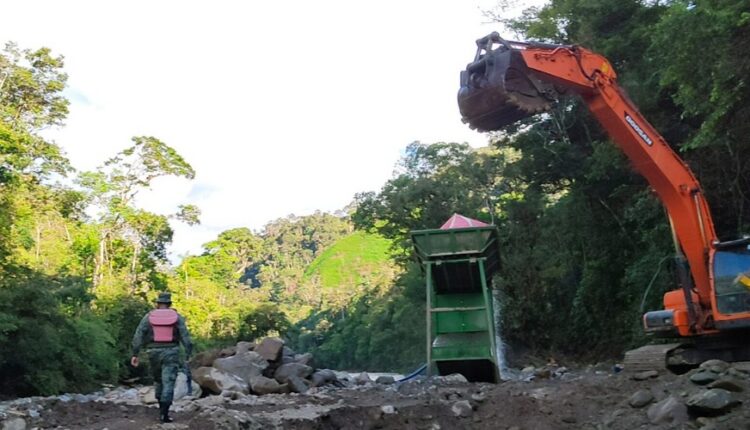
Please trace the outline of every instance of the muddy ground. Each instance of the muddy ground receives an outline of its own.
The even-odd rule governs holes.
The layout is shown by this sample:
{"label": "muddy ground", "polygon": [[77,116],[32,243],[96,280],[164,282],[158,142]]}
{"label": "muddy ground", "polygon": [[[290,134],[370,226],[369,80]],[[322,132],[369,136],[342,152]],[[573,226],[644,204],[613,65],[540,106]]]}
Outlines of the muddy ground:
{"label": "muddy ground", "polygon": [[450,378],[426,378],[394,385],[365,384],[311,389],[308,393],[257,396],[234,393],[177,402],[173,407],[174,424],[158,424],[156,405],[137,405],[95,398],[73,399],[66,398],[22,399],[0,405],[6,428],[71,429],[258,429],[281,428],[305,430],[322,429],[638,429],[700,428],[711,429],[750,429],[750,368],[732,368],[715,373],[716,380],[731,378],[731,403],[715,410],[688,408],[693,397],[711,391],[706,385],[695,384],[697,370],[681,376],[665,373],[654,375],[586,369],[547,373],[536,371],[536,376],[527,375],[497,384],[470,383]]}

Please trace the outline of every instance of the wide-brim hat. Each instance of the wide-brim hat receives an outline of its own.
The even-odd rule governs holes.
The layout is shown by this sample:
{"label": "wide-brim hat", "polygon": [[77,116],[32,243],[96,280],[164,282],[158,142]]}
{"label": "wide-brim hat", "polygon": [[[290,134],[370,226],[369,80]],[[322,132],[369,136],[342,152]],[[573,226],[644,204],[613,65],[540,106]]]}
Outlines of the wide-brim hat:
{"label": "wide-brim hat", "polygon": [[156,300],[157,305],[158,304],[170,304],[172,303],[171,298],[171,293],[165,292],[161,292]]}

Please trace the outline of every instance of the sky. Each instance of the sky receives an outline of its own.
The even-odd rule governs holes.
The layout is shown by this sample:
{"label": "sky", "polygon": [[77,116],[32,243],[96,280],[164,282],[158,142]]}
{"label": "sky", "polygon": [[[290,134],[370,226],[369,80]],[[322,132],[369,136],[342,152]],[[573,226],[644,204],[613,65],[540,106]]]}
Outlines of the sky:
{"label": "sky", "polygon": [[[292,214],[300,215],[341,209],[351,202],[356,192],[378,191],[389,178],[406,145],[414,141],[429,143],[441,141],[466,142],[476,147],[486,145],[487,137],[462,125],[456,102],[460,71],[474,58],[475,39],[502,28],[484,17],[481,11],[496,8],[499,0],[471,0],[163,1],[11,1],[0,0],[0,9],[6,18],[0,28],[0,42],[15,41],[22,48],[48,47],[65,57],[70,112],[64,127],[46,131],[46,135],[61,146],[77,170],[90,170],[129,145],[132,136],[154,136],[176,149],[196,170],[196,179],[161,179],[139,197],[139,206],[163,215],[175,212],[178,204],[195,204],[202,210],[201,225],[191,227],[174,222],[175,236],[169,252],[173,261],[181,255],[201,253],[201,246],[229,228],[248,227],[257,232],[269,221]],[[517,15],[520,6],[506,12]]]}

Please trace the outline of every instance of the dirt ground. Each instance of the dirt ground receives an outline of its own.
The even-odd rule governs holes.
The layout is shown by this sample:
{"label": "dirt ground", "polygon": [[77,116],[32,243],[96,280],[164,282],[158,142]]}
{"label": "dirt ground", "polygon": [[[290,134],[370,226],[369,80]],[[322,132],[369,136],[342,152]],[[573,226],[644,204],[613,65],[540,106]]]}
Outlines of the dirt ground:
{"label": "dirt ground", "polygon": [[[97,400],[82,402],[51,399],[30,401],[25,407],[36,404],[38,413],[23,417],[27,429],[252,429],[280,428],[305,430],[320,429],[584,429],[750,429],[750,376],[740,370],[732,373],[740,391],[733,390],[733,406],[722,412],[700,413],[684,408],[691,397],[708,389],[689,380],[692,373],[680,376],[666,373],[636,381],[631,373],[589,369],[567,371],[551,377],[541,376],[529,381],[518,379],[495,384],[458,382],[432,378],[391,385],[366,384],[337,388],[313,389],[305,394],[209,396],[202,399],[178,402],[173,407],[174,424],[159,424],[156,419],[158,414],[156,406],[121,404]],[[671,397],[676,399],[677,408],[659,422],[652,411]],[[631,406],[633,394],[640,391],[653,399],[642,406]],[[24,405],[15,407],[7,417],[19,416],[24,410]]]}

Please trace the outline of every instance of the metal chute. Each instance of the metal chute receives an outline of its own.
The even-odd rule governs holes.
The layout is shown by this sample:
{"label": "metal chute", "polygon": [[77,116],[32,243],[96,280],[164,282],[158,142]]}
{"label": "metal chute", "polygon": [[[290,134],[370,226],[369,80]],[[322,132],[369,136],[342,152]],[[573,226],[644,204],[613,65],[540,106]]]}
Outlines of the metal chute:
{"label": "metal chute", "polygon": [[552,84],[541,82],[528,68],[521,54],[524,44],[505,41],[494,31],[492,34],[477,40],[477,52],[474,60],[461,74],[461,87],[458,93],[458,102],[463,121],[473,129],[480,131],[491,131],[500,129],[521,119],[549,109],[558,95]]}

